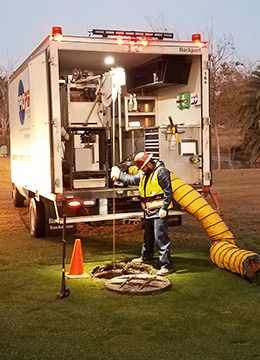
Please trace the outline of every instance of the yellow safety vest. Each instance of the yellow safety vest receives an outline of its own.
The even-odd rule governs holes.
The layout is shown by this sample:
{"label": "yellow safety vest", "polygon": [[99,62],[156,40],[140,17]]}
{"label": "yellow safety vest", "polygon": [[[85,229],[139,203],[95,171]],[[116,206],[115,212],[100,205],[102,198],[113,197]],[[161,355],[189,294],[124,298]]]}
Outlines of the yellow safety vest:
{"label": "yellow safety vest", "polygon": [[[139,189],[141,197],[141,204],[143,209],[145,209],[152,210],[157,208],[161,208],[163,204],[164,192],[160,185],[159,186],[158,177],[158,171],[163,167],[160,167],[151,173],[147,181],[146,185],[145,187],[146,175],[144,174],[140,177]],[[168,209],[173,208],[172,201],[168,207]]]}

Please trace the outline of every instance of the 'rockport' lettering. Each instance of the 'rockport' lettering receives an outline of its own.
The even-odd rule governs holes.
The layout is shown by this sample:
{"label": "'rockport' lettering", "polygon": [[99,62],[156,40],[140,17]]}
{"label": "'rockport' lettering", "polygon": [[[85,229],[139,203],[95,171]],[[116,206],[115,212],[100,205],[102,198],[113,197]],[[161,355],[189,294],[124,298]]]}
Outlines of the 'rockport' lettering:
{"label": "'rockport' lettering", "polygon": [[201,49],[197,48],[181,47],[179,48],[179,52],[190,53],[201,53]]}

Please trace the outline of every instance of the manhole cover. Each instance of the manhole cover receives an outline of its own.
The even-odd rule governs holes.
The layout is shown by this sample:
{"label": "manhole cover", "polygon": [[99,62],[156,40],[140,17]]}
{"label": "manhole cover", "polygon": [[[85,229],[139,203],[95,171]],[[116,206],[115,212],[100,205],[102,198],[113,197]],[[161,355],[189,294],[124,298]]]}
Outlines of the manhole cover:
{"label": "manhole cover", "polygon": [[171,281],[169,279],[154,275],[142,274],[135,274],[133,275],[126,275],[115,277],[111,279],[106,281],[105,285],[108,290],[131,295],[144,295],[157,294],[165,291],[170,289],[172,285]]}

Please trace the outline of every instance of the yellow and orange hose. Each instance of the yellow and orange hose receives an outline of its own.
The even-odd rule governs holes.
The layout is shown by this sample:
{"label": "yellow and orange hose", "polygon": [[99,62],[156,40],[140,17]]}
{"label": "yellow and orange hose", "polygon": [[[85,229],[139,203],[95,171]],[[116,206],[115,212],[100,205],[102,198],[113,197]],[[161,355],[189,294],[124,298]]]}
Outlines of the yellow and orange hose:
{"label": "yellow and orange hose", "polygon": [[260,256],[254,252],[240,249],[236,246],[234,236],[219,215],[212,208],[204,198],[191,186],[187,184],[171,172],[171,179],[173,195],[174,200],[184,208],[199,221],[213,241],[210,250],[210,257],[213,263],[214,263],[219,267],[241,275],[248,277],[252,282],[254,279],[256,271],[260,270]]}

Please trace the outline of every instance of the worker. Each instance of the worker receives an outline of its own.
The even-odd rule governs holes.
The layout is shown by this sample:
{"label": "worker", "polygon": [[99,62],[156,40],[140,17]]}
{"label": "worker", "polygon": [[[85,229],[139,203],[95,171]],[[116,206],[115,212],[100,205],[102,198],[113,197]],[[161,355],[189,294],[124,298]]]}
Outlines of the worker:
{"label": "worker", "polygon": [[163,276],[170,274],[173,270],[173,264],[170,252],[170,240],[168,235],[167,222],[168,209],[172,208],[172,190],[171,186],[170,173],[162,161],[153,159],[153,155],[141,152],[135,156],[134,160],[136,165],[140,171],[136,175],[131,175],[121,171],[117,166],[113,166],[111,170],[111,179],[114,181],[118,179],[128,185],[135,185],[139,184],[139,189],[141,197],[141,204],[144,211],[144,238],[140,258],[134,259],[131,262],[140,263],[152,263],[154,255],[154,245],[157,245],[161,267],[156,275]]}

